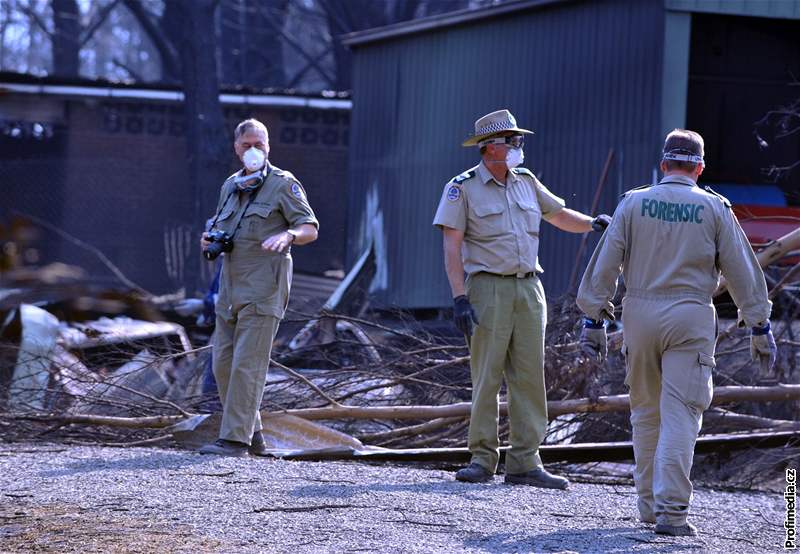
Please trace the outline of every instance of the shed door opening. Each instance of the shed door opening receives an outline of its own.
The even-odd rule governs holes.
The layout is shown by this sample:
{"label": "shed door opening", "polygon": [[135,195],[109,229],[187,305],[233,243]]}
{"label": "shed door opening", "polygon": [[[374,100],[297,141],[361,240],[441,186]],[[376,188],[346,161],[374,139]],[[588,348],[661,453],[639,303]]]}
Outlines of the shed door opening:
{"label": "shed door opening", "polygon": [[[723,194],[738,189],[752,198],[756,195],[766,203],[772,203],[768,198],[782,195],[789,205],[800,205],[800,164],[776,181],[766,173],[771,166],[790,166],[800,161],[800,37],[800,21],[704,14],[693,14],[692,21],[687,108],[687,127],[702,134],[706,144],[706,169],[701,181],[712,186],[718,183]],[[781,139],[777,138],[781,131],[780,116],[773,115],[766,124],[756,125],[770,112],[793,105],[799,113],[787,122],[797,128],[797,133]]]}

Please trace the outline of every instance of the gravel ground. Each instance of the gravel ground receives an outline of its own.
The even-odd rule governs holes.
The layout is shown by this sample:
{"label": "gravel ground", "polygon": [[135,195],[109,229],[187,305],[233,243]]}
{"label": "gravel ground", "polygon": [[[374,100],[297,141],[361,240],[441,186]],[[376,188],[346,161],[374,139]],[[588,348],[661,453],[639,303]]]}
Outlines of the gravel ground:
{"label": "gravel ground", "polygon": [[191,452],[151,448],[105,448],[56,445],[0,444],[0,552],[505,552],[679,552],[700,551],[761,552],[782,550],[784,506],[781,494],[726,492],[699,489],[695,494],[692,519],[702,531],[698,538],[669,539],[653,534],[653,527],[635,520],[635,493],[631,486],[573,483],[567,492],[503,485],[499,475],[492,484],[470,485],[455,482],[450,472],[413,466],[372,465],[344,462],[310,463],[257,458],[238,459],[201,456]]}

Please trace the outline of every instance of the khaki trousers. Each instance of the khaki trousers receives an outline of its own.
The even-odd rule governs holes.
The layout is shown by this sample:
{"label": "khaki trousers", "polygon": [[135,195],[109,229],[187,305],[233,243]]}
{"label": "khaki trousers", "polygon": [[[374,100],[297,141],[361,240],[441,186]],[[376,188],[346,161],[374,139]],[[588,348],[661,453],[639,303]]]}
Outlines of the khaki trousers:
{"label": "khaki trousers", "polygon": [[710,406],[713,392],[712,372],[716,334],[716,311],[709,299],[660,296],[626,296],[623,302],[624,346],[627,368],[625,381],[630,390],[631,417],[635,463],[634,480],[637,488],[639,513],[643,520],[672,525],[685,525],[693,490],[690,478],[695,443],[702,423],[702,412]]}
{"label": "khaki trousers", "polygon": [[223,413],[219,438],[244,443],[249,445],[254,432],[262,429],[259,411],[267,376],[272,343],[277,332],[280,319],[273,316],[260,314],[256,304],[247,304],[237,312],[233,313],[230,319],[217,314],[213,343],[213,371],[218,387]]}
{"label": "khaki trousers", "polygon": [[523,473],[543,466],[538,451],[545,434],[548,421],[544,375],[544,336],[546,324],[546,302],[543,288],[537,276],[521,279],[495,276],[487,273],[475,273],[467,279],[467,294],[475,310],[479,323],[475,328],[470,342],[472,391],[472,404],[468,443],[473,463],[477,463],[492,472],[496,471],[499,458],[498,422],[499,418],[499,394],[504,374],[507,383],[511,447],[506,456],[506,473]]}

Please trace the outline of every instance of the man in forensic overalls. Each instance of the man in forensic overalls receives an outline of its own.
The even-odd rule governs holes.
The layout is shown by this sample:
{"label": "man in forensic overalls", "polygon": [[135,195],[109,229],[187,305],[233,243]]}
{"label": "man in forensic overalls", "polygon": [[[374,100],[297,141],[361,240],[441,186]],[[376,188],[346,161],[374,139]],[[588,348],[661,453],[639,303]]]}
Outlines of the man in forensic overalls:
{"label": "man in forensic overalls", "polygon": [[713,390],[712,376],[717,328],[717,320],[712,298],[722,272],[744,323],[751,328],[751,353],[765,368],[773,366],[777,350],[768,320],[771,310],[764,275],[728,201],[708,188],[702,190],[696,183],[704,168],[704,141],[698,133],[676,129],[666,137],[661,164],[664,177],[657,185],[640,187],[624,194],[611,223],[597,247],[580,284],[577,303],[587,316],[580,340],[585,351],[603,360],[607,353],[604,321],[613,319],[617,279],[622,270],[626,287],[623,304],[624,346],[627,367],[625,383],[629,388],[639,514],[643,522],[656,523],[655,533],[679,536],[695,536],[698,530],[686,520],[693,491],[690,477],[695,442],[702,424],[702,412],[710,406]]}
{"label": "man in forensic overalls", "polygon": [[[239,123],[234,134],[234,149],[244,167],[225,181],[222,187],[216,214],[209,232],[204,233],[201,242],[204,253],[224,251],[223,265],[216,308],[216,326],[213,338],[213,370],[223,408],[219,440],[201,448],[200,453],[239,456],[263,454],[264,442],[259,411],[267,374],[272,343],[288,303],[292,272],[291,246],[309,243],[317,239],[318,222],[307,200],[304,189],[292,174],[268,163],[269,143],[267,128],[254,118]],[[232,238],[233,249],[221,248],[221,241],[209,241],[215,231],[223,231]]]}
{"label": "man in forensic overalls", "polygon": [[540,224],[542,219],[565,231],[580,233],[603,230],[610,219],[605,215],[594,219],[564,207],[564,201],[549,191],[528,169],[522,168],[524,136],[533,132],[519,127],[509,110],[498,110],[475,121],[475,133],[462,146],[480,146],[481,163],[446,184],[433,223],[443,230],[445,267],[454,299],[454,321],[467,340],[471,355],[472,404],[468,443],[472,458],[470,464],[456,473],[456,480],[476,483],[490,481],[497,469],[499,456],[498,423],[498,397],[504,375],[507,382],[511,447],[506,456],[505,479],[507,483],[562,489],[568,486],[567,479],[553,475],[544,470],[538,451],[548,424],[544,375],[544,341],[546,321],[546,302],[543,288],[537,274],[542,271],[537,262]]}

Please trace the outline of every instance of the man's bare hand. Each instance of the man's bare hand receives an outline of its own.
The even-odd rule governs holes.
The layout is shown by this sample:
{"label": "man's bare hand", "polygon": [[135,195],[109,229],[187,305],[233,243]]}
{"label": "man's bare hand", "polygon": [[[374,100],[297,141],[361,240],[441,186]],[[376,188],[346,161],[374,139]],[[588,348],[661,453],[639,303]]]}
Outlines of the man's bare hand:
{"label": "man's bare hand", "polygon": [[201,236],[201,240],[200,242],[202,251],[205,252],[210,244],[212,243],[206,239],[209,237],[208,233],[204,232]]}
{"label": "man's bare hand", "polygon": [[287,232],[282,232],[268,238],[262,242],[261,247],[267,251],[278,252],[282,253],[291,245],[294,239],[293,235]]}

